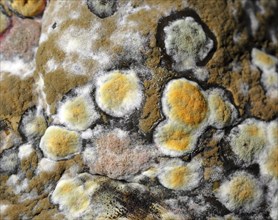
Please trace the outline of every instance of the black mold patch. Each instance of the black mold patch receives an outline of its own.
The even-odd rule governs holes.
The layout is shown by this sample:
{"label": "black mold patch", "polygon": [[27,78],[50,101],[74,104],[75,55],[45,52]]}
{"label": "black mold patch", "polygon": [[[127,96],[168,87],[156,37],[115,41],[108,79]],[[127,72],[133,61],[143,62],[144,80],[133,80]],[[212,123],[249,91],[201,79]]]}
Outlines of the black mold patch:
{"label": "black mold patch", "polygon": [[[117,0],[87,0],[87,6],[90,11],[97,16],[102,19],[106,18],[107,17],[112,16],[117,10]],[[97,9],[97,5],[102,5],[100,6],[105,7],[107,8]]]}
{"label": "black mold patch", "polygon": [[[189,8],[186,9],[178,12],[175,12],[170,15],[166,17],[161,18],[158,23],[156,38],[156,42],[157,46],[161,48],[163,56],[162,57],[161,61],[161,65],[166,67],[167,69],[171,69],[172,67],[172,63],[175,63],[171,56],[170,56],[166,53],[165,42],[164,44],[165,38],[164,27],[168,26],[170,23],[178,19],[183,19],[187,17],[191,17],[202,27],[208,38],[210,38],[213,42],[213,47],[205,58],[202,60],[197,61],[197,66],[204,66],[212,57],[215,51],[216,51],[217,45],[216,37],[214,35],[208,27],[201,19],[197,13],[193,10]],[[179,71],[182,72],[183,74],[183,71]]]}

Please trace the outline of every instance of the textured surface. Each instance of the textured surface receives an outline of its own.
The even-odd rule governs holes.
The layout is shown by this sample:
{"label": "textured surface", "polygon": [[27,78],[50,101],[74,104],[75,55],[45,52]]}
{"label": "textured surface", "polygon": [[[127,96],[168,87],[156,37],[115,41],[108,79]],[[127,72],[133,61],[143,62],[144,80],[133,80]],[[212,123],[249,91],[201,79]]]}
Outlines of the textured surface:
{"label": "textured surface", "polygon": [[234,1],[216,0],[116,0],[44,1],[0,0],[0,198],[0,219],[138,219],[278,219],[278,122],[278,16],[278,4],[276,0],[238,0]]}

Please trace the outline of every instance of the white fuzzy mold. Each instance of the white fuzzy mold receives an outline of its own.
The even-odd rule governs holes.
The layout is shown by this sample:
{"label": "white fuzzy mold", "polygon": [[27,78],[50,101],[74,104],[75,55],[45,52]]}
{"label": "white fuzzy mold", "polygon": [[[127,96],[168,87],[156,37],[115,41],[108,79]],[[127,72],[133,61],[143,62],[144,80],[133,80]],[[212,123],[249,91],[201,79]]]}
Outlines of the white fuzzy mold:
{"label": "white fuzzy mold", "polygon": [[96,84],[96,101],[98,105],[103,111],[112,116],[117,117],[123,117],[131,114],[134,110],[139,108],[142,102],[143,98],[143,91],[141,86],[140,81],[135,72],[131,70],[127,71],[116,70],[111,72],[110,72],[98,77]]}
{"label": "white fuzzy mold", "polygon": [[268,144],[266,129],[266,123],[258,120],[256,119],[247,119],[244,121],[236,127],[234,127],[229,135],[229,138],[232,151],[236,154],[239,159],[249,163],[255,162],[261,152],[265,149]]}
{"label": "white fuzzy mold", "polygon": [[244,171],[240,171],[235,173],[227,180],[222,183],[216,194],[216,195],[220,202],[224,204],[231,212],[236,210],[242,212],[253,212],[261,204],[263,197],[263,192],[262,187],[259,181],[255,179],[252,175]]}
{"label": "white fuzzy mold", "polygon": [[203,176],[201,162],[196,160],[192,160],[191,162],[186,164],[182,160],[178,159],[174,159],[169,161],[162,165],[161,170],[161,172],[158,176],[159,181],[164,187],[175,190],[191,190],[197,187],[199,184]]}
{"label": "white fuzzy mold", "polygon": [[197,62],[202,60],[206,58],[206,57],[213,47],[213,41],[208,37],[200,24],[195,21],[193,17],[187,17],[185,18],[179,19],[172,22],[164,28],[165,36],[165,46],[167,54],[172,57],[175,62],[175,68],[180,71],[181,71],[195,67]]}
{"label": "white fuzzy mold", "polygon": [[48,127],[44,135],[41,139],[39,147],[40,147],[43,152],[45,156],[53,160],[67,159],[68,158],[77,153],[81,151],[81,145],[82,145],[80,136],[77,132],[68,130],[65,128],[57,126],[52,126]]}

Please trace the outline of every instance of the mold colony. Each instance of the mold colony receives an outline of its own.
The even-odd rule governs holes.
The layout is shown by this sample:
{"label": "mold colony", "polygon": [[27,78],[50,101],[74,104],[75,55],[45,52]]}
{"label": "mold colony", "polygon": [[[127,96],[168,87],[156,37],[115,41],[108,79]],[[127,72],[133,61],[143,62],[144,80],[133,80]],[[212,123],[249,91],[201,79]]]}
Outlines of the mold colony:
{"label": "mold colony", "polygon": [[255,48],[253,48],[251,52],[252,62],[255,66],[256,66],[262,71],[261,76],[261,82],[266,92],[267,96],[273,99],[277,99],[278,97],[278,70],[277,72],[278,59],[275,57]]}
{"label": "mold colony", "polygon": [[[23,115],[20,124],[20,131],[28,143],[4,151],[0,158],[0,171],[11,174],[20,169],[18,165],[35,153],[40,159],[35,170],[36,175],[54,176],[53,171],[59,170],[61,177],[56,175],[52,185],[47,186],[50,193],[49,200],[69,219],[89,218],[102,219],[185,219],[179,212],[192,212],[199,209],[204,213],[212,210],[230,217],[226,209],[208,202],[201,196],[206,195],[207,200],[219,200],[230,212],[254,214],[264,202],[264,184],[270,189],[274,180],[274,187],[277,180],[278,127],[275,120],[269,123],[254,119],[240,120],[238,112],[225,89],[201,86],[185,74],[167,82],[161,93],[161,109],[165,118],[153,130],[153,140],[147,140],[135,123],[133,130],[120,124],[132,120],[133,113],[140,111],[145,99],[145,93],[142,80],[143,76],[132,67],[129,69],[116,69],[108,71],[101,70],[87,85],[70,90],[57,104],[57,114],[46,117],[43,113],[30,110]],[[170,22],[163,28],[166,53],[173,59],[173,68],[180,73],[189,69],[196,72],[198,65],[204,63],[213,49],[215,43],[194,16],[181,16]],[[206,143],[200,142],[201,136],[206,135],[213,129],[220,133],[229,133],[228,141],[234,156],[244,164],[243,169],[251,164],[258,163],[260,167],[259,175],[252,175],[245,171],[239,170],[225,177],[220,166],[217,179],[226,178],[218,187],[218,182],[208,181],[204,178],[205,160],[198,151],[207,150]],[[92,13],[102,19],[113,15],[117,9],[117,1],[96,1],[86,0],[87,6]],[[16,193],[23,192],[30,181],[19,175],[12,175],[7,182]],[[258,58],[261,52],[253,51],[254,64],[264,71],[258,60],[263,60],[271,66],[267,70],[273,69],[275,58]],[[70,39],[67,53],[75,52],[81,43],[70,34],[65,37]],[[12,3],[13,8],[23,15],[28,16],[19,4]],[[61,168],[63,163],[71,160],[77,163],[70,168]],[[275,201],[268,201],[274,208],[270,208],[271,216],[275,215]],[[31,13],[39,13],[40,9],[34,6],[36,10]],[[182,211],[184,202],[189,205]],[[259,181],[266,177],[265,183]],[[197,200],[204,200],[198,204]],[[210,190],[212,185],[215,191]],[[15,186],[20,182],[20,187]]]}
{"label": "mold colony", "polygon": [[175,69],[180,70],[178,71],[183,71],[190,68],[195,66],[197,62],[204,60],[210,51],[213,47],[213,41],[207,37],[201,25],[196,22],[193,17],[186,17],[182,19],[177,19],[164,28],[165,36],[165,46],[167,54],[171,56],[175,62]]}
{"label": "mold colony", "polygon": [[158,177],[159,180],[162,185],[170,189],[177,190],[191,190],[197,187],[199,184],[202,178],[202,173],[201,162],[196,160],[192,160],[190,163],[186,164],[181,160],[179,159],[175,159],[168,161],[162,168]]}
{"label": "mold colony", "polygon": [[228,99],[224,90],[216,89],[205,91],[199,87],[197,83],[188,80],[184,78],[172,80],[168,82],[164,90],[162,98],[162,109],[167,119],[159,124],[154,133],[154,140],[155,142],[164,154],[172,156],[179,156],[191,152],[195,149],[198,138],[200,136],[207,126],[211,125],[217,128],[223,128],[232,124],[237,117],[237,110]]}
{"label": "mold colony", "polygon": [[265,147],[267,142],[265,129],[264,122],[261,122],[255,119],[247,119],[247,120],[243,122],[239,125],[237,127],[233,128],[230,135],[231,141],[231,146],[233,151],[240,159],[245,161],[248,162],[252,162],[260,153]]}
{"label": "mold colony", "polygon": [[79,131],[86,130],[93,123],[99,118],[99,114],[96,112],[94,104],[92,98],[90,97],[91,87],[92,86],[84,86],[73,91],[74,95],[74,97],[66,97],[66,100],[61,101],[59,104],[57,117],[57,121],[58,121],[66,126],[70,129],[76,130]]}
{"label": "mold colony", "polygon": [[222,203],[230,210],[233,211],[238,210],[242,212],[251,212],[260,205],[262,201],[263,193],[261,185],[253,176],[245,172],[237,172],[231,176],[229,180],[222,183],[218,191],[217,196]]}
{"label": "mold colony", "polygon": [[50,158],[50,159],[57,160],[67,158],[75,153],[79,152],[81,149],[81,141],[78,133],[73,131],[70,131],[64,128],[56,126],[52,126],[48,127],[40,142],[40,147],[46,156]]}
{"label": "mold colony", "polygon": [[116,117],[122,117],[131,114],[134,110],[139,108],[143,98],[143,94],[141,86],[139,80],[134,71],[118,71],[116,70],[99,77],[98,78],[96,84],[96,101],[99,107],[106,113]]}

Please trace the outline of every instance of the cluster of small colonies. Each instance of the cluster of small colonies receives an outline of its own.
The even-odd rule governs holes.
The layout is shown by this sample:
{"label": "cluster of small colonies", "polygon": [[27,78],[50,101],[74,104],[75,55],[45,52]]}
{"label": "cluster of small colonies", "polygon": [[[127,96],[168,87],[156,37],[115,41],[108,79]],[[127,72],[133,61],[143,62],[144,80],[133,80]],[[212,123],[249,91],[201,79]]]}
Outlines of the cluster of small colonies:
{"label": "cluster of small colonies", "polygon": [[[228,138],[232,150],[238,159],[249,165],[255,163],[259,164],[260,170],[261,178],[268,187],[269,200],[270,206],[270,216],[275,220],[278,216],[277,209],[278,193],[277,189],[278,183],[278,138],[278,124],[277,119],[270,122],[265,122],[251,118],[245,120],[231,130]],[[243,171],[234,173],[229,181],[225,181],[220,187],[217,193],[218,198],[230,211],[254,212],[256,207],[258,207],[262,201],[263,188],[260,182],[255,179],[255,177]]]}
{"label": "cluster of small colonies", "polygon": [[131,70],[127,71],[123,71],[115,70],[99,77],[98,78],[96,84],[96,101],[98,105],[101,109],[108,114],[115,117],[122,117],[130,114],[136,109],[140,107],[143,97],[143,92],[140,83],[139,79],[134,71]]}
{"label": "cluster of small colonies", "polygon": [[277,70],[278,60],[277,58],[255,48],[253,48],[251,53],[252,59],[252,63],[259,68],[262,72],[261,78],[261,82],[266,92],[266,95],[270,97],[271,98],[278,98],[278,74]]}
{"label": "cluster of small colonies", "polygon": [[224,90],[220,89],[213,89],[206,91],[204,91],[194,82],[182,78],[180,79],[171,80],[167,85],[163,93],[162,104],[162,110],[166,117],[166,120],[160,123],[156,129],[154,135],[154,140],[157,145],[164,154],[172,156],[179,156],[192,151],[195,147],[198,138],[203,130],[209,125],[215,126],[217,128],[222,128],[233,123],[237,116],[237,112],[236,109],[226,96]]}
{"label": "cluster of small colonies", "polygon": [[223,182],[217,192],[216,195],[221,202],[231,211],[241,210],[243,212],[252,212],[257,207],[261,204],[263,197],[263,191],[260,182],[255,179],[255,177],[248,173],[243,171],[239,171],[230,176],[230,179]]}
{"label": "cluster of small colonies", "polygon": [[172,57],[175,62],[174,68],[179,71],[183,71],[190,68],[195,67],[197,62],[204,60],[213,47],[213,41],[206,34],[202,26],[198,23],[191,17],[184,17],[186,18],[179,19],[172,22],[164,28],[165,36],[165,41],[164,41],[167,54]]}

